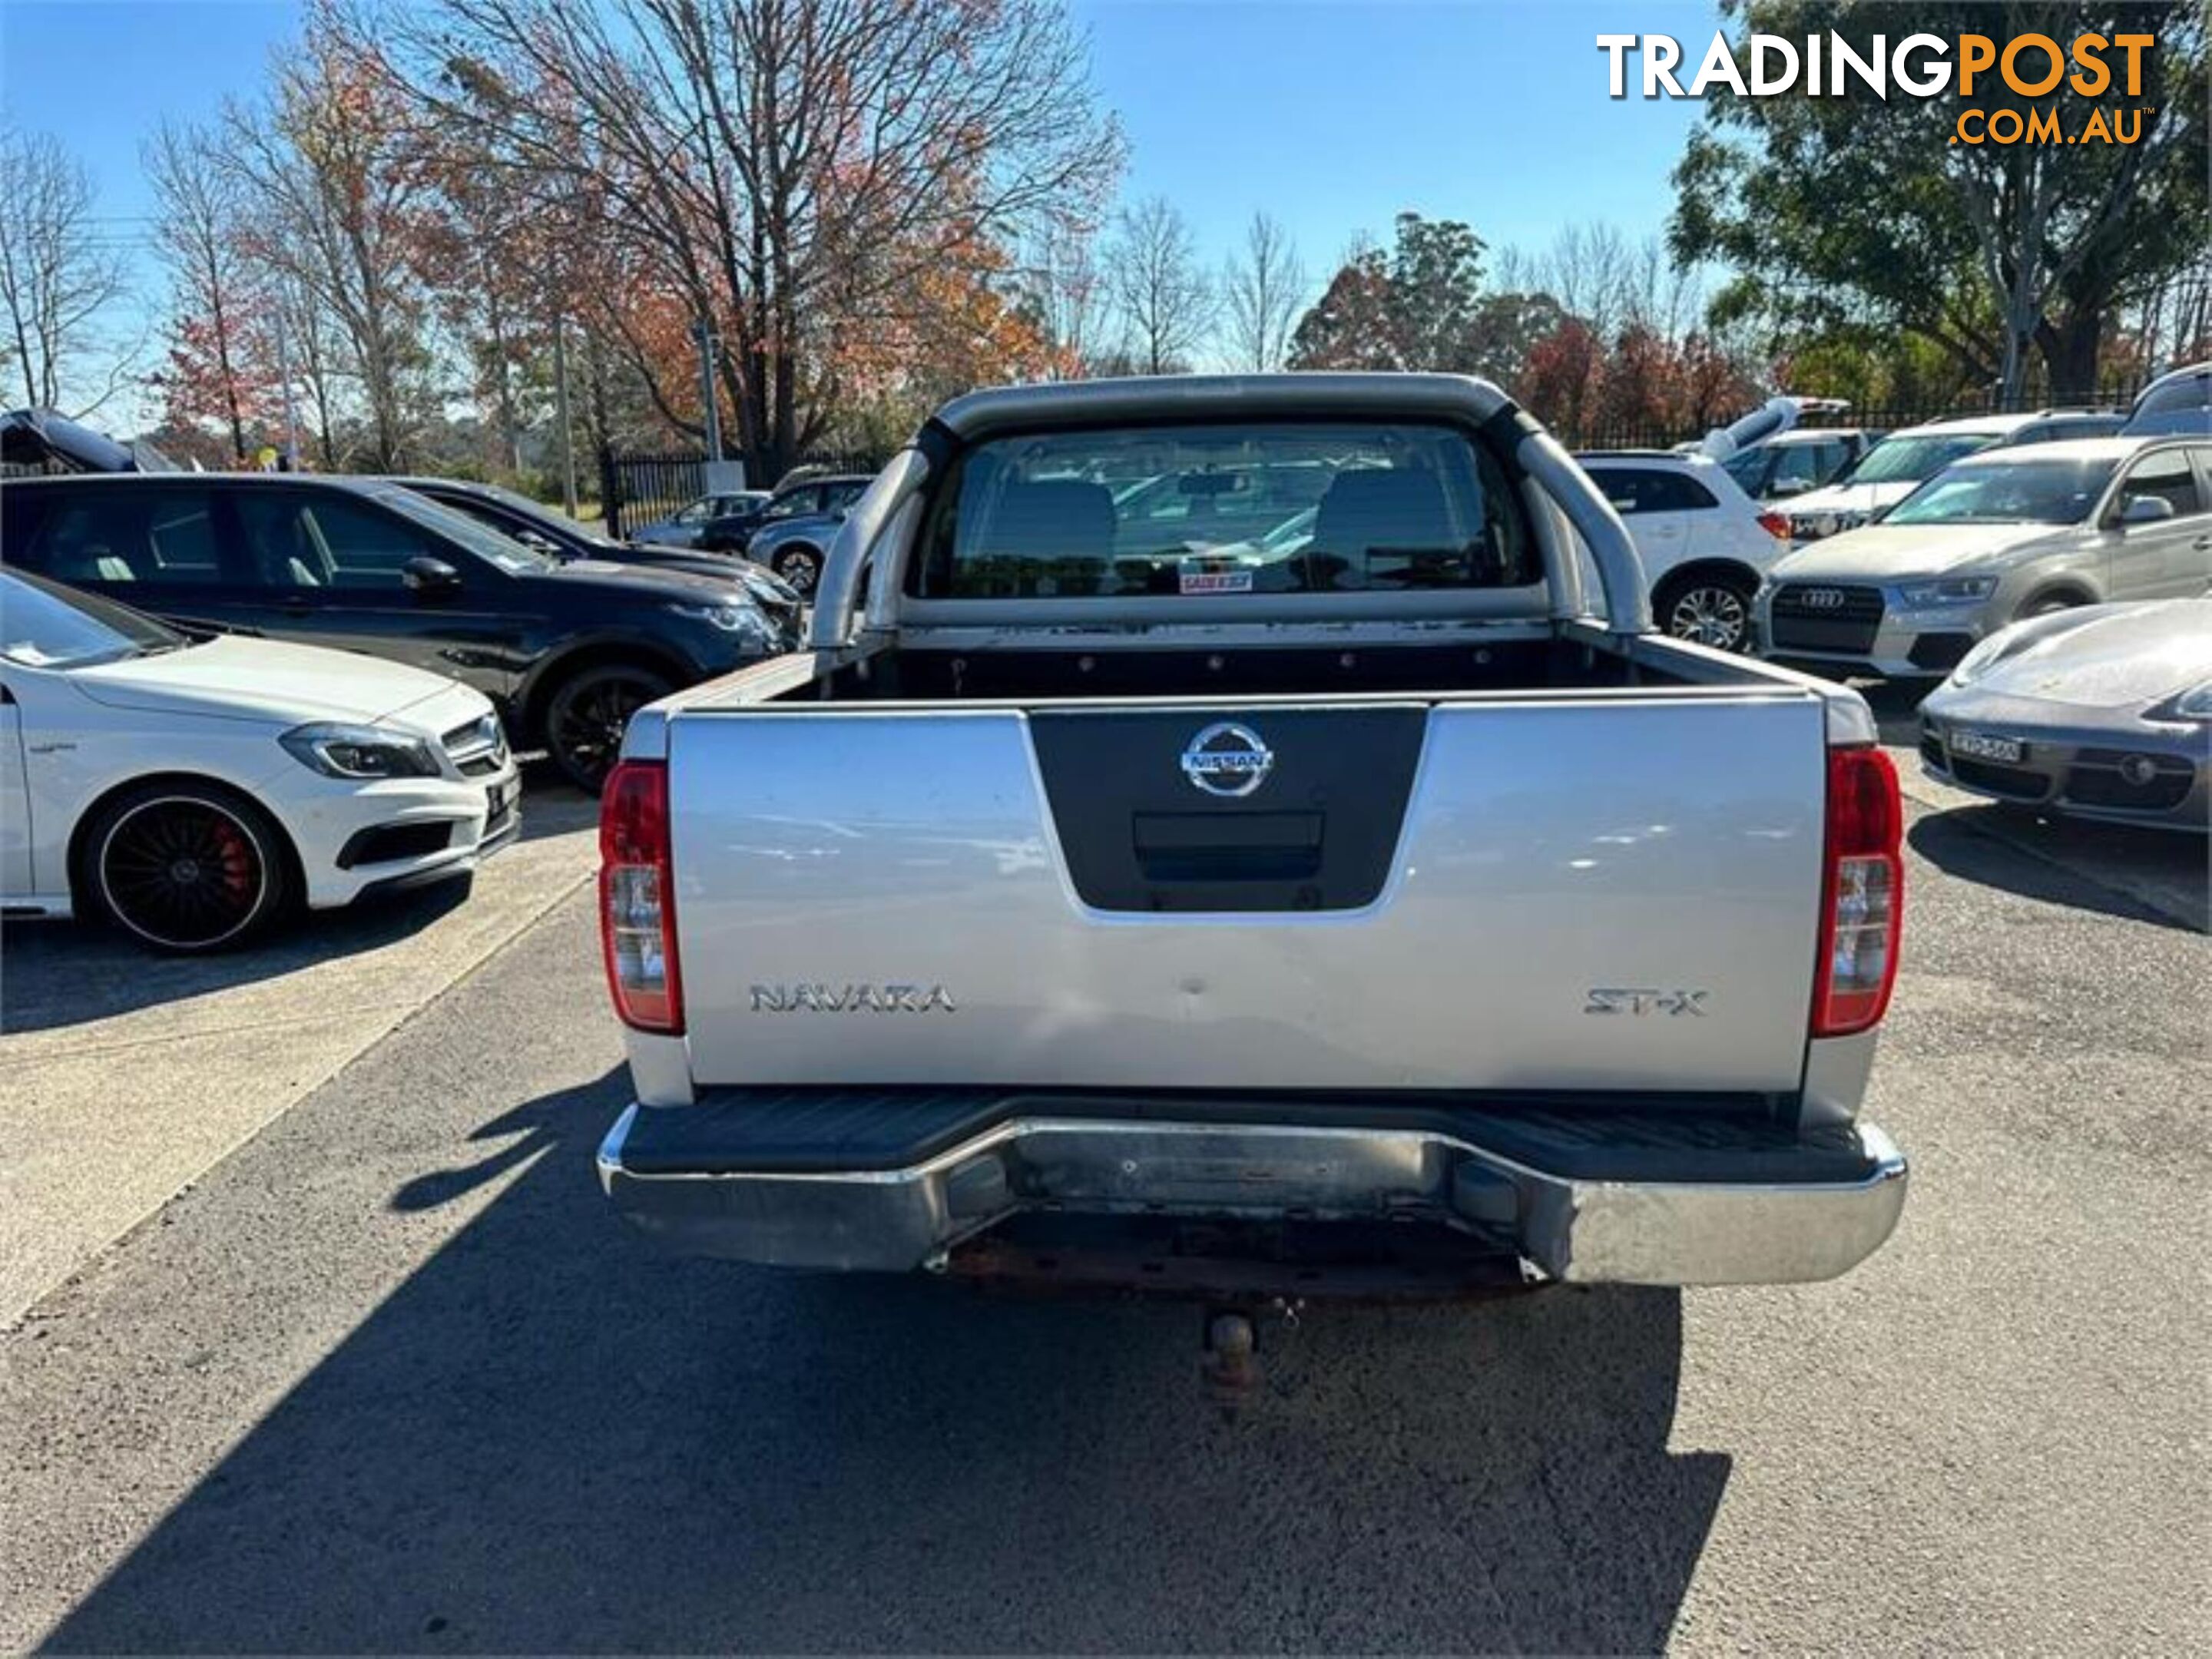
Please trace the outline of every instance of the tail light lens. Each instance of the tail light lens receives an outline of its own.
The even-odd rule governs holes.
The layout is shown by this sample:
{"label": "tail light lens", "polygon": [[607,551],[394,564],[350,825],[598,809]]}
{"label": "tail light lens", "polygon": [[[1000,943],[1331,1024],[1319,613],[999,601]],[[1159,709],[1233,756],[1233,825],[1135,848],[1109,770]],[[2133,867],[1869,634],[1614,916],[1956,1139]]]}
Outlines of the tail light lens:
{"label": "tail light lens", "polygon": [[1812,1024],[1814,1036],[1837,1036],[1866,1030],[1880,1021],[1887,1009],[1896,975],[1903,902],[1903,879],[1900,848],[1903,815],[1896,771],[1887,755],[1875,747],[1832,749],[1828,760],[1825,873],[1820,940]]}
{"label": "tail light lens", "polygon": [[659,762],[623,761],[608,775],[601,801],[599,891],[603,947],[610,988],[618,1016],[634,1029],[671,1034],[683,1031],[683,1006],[677,945],[665,763]]}
{"label": "tail light lens", "polygon": [[1758,514],[1758,522],[1769,534],[1780,540],[1786,542],[1791,539],[1791,521],[1787,514],[1779,511],[1769,510]]}

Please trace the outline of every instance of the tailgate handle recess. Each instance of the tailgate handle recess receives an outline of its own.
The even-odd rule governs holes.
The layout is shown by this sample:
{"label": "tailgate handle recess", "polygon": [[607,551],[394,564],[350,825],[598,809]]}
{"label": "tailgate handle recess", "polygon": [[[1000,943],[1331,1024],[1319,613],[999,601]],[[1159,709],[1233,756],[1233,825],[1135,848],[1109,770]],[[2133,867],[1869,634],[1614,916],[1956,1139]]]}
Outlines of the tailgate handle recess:
{"label": "tailgate handle recess", "polygon": [[1132,815],[1133,848],[1143,878],[1156,883],[1302,880],[1316,876],[1321,869],[1325,816],[1317,812],[1200,813],[1137,813]]}

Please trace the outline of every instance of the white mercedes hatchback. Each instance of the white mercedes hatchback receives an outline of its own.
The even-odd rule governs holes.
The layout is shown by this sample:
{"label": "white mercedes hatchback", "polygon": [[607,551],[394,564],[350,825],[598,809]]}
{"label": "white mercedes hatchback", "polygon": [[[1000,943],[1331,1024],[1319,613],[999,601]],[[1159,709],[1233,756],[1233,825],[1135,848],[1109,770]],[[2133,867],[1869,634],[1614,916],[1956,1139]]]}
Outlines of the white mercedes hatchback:
{"label": "white mercedes hatchback", "polygon": [[293,907],[333,908],[363,896],[465,873],[520,830],[516,769],[492,706],[481,693],[435,674],[362,655],[232,635],[189,635],[117,604],[24,573],[0,570],[0,912],[9,916],[104,918],[154,949],[192,952],[235,945]]}

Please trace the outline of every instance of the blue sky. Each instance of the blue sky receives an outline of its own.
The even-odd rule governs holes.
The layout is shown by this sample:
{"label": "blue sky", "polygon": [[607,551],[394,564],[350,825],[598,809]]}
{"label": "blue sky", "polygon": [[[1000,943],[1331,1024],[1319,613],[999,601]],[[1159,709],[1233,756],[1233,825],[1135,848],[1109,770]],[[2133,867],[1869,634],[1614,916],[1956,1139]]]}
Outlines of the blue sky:
{"label": "blue sky", "polygon": [[1078,0],[1076,14],[1092,27],[1097,77],[1105,100],[1121,112],[1133,147],[1126,195],[1165,194],[1187,213],[1208,248],[1227,249],[1254,209],[1264,207],[1292,229],[1310,270],[1322,276],[1358,230],[1384,240],[1399,210],[1468,221],[1492,245],[1541,248],[1563,222],[1605,219],[1637,236],[1662,226],[1672,200],[1667,176],[1702,105],[1608,100],[1600,32],[1666,33],[1703,46],[1717,25],[1717,7],[1650,0],[1308,0],[1308,3],[1212,3],[1209,0]]}
{"label": "blue sky", "polygon": [[[1226,252],[1256,207],[1288,224],[1318,285],[1355,233],[1383,237],[1400,209],[1468,221],[1492,245],[1540,249],[1564,222],[1605,220],[1638,237],[1662,225],[1672,196],[1666,179],[1699,105],[1608,100],[1599,32],[1674,33],[1692,58],[1716,26],[1716,7],[1674,0],[1073,0],[1076,16],[1092,33],[1097,86],[1106,104],[1120,112],[1133,148],[1126,196],[1166,195],[1187,214],[1209,255]],[[128,249],[142,246],[149,205],[138,167],[137,143],[165,114],[201,118],[259,85],[268,55],[296,29],[294,0],[0,0],[0,103],[21,126],[54,133],[92,168],[110,232]]]}

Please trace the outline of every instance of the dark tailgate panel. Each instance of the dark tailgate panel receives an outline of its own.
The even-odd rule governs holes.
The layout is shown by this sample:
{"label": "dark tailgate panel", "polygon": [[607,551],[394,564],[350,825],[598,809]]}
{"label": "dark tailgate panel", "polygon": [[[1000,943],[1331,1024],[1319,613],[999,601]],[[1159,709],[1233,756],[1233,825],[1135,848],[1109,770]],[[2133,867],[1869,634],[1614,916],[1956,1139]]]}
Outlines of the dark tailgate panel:
{"label": "dark tailgate panel", "polygon": [[1102,911],[1240,912],[1358,909],[1375,902],[1389,876],[1422,747],[1427,710],[1419,707],[1268,711],[1263,721],[1268,771],[1248,798],[1212,794],[1194,786],[1181,763],[1197,731],[1239,726],[1231,712],[1186,708],[1166,710],[1050,711],[1033,714],[1029,723],[1054,824],[1072,880],[1084,902]]}

